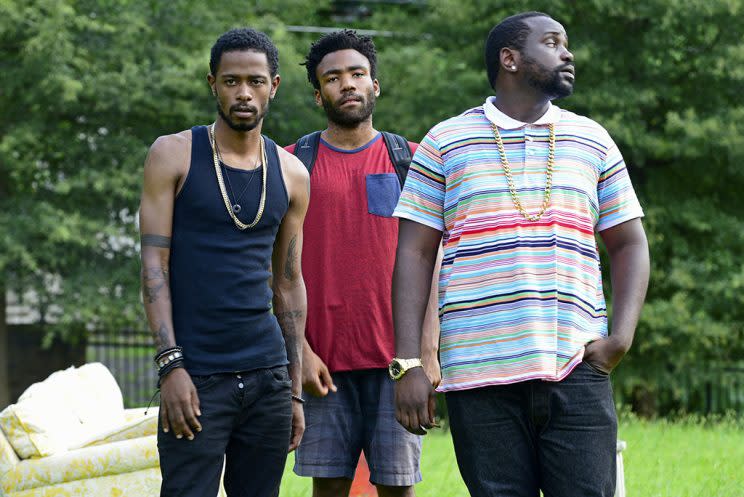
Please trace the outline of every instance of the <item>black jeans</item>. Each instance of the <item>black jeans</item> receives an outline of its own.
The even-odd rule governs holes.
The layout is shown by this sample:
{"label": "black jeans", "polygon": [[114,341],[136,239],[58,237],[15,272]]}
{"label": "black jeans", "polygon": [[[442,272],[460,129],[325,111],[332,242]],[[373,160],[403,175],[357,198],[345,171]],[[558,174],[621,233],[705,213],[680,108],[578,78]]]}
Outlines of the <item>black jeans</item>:
{"label": "black jeans", "polygon": [[609,376],[582,362],[561,382],[534,380],[513,384],[446,393],[452,436],[460,472],[472,497],[538,497],[541,489],[545,497],[613,497],[615,488],[617,422]]}
{"label": "black jeans", "polygon": [[164,433],[159,425],[158,446],[162,476],[161,497],[209,497],[217,495],[223,466],[225,471],[224,486],[229,497],[273,497],[277,495],[286,460],[291,430],[291,384],[286,366],[245,372],[191,377],[199,394],[202,431],[195,434],[194,440],[176,439],[172,431]]}

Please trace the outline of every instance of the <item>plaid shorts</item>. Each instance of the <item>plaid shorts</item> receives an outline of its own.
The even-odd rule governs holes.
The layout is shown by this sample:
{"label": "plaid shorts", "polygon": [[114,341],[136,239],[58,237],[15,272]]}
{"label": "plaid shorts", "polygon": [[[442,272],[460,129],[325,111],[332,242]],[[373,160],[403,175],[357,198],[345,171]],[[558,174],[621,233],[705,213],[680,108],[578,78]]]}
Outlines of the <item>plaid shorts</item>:
{"label": "plaid shorts", "polygon": [[360,454],[363,449],[370,471],[370,480],[373,484],[388,486],[409,486],[421,481],[419,465],[421,450],[421,438],[406,431],[395,419],[394,394],[394,382],[389,378],[385,369],[374,369],[331,374],[338,391],[329,393],[326,397],[318,398],[305,394],[306,401],[304,405],[306,428],[302,441],[296,452],[294,471],[299,476],[323,478],[353,478]]}

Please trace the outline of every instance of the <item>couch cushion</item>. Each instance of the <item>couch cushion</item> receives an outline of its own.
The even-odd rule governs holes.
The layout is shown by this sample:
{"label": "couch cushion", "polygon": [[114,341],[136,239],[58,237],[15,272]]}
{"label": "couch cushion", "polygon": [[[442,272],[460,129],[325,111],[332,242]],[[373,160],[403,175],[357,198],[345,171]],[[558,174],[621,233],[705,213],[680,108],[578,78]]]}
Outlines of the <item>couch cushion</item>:
{"label": "couch cushion", "polygon": [[77,369],[73,367],[53,373],[46,380],[32,385],[22,394],[17,403],[6,408],[0,415],[0,426],[20,458],[44,457],[78,446],[96,434],[108,432],[124,423],[124,411],[120,389],[108,369],[100,363],[92,363]]}
{"label": "couch cushion", "polygon": [[74,391],[69,392],[68,399],[75,414],[83,425],[85,434],[82,438],[88,438],[90,434],[107,432],[123,424],[125,420],[123,400],[121,391],[115,379],[107,367],[100,363],[90,363],[75,369],[76,379],[76,387]]}
{"label": "couch cushion", "polygon": [[69,451],[52,456],[23,461],[18,464],[2,478],[2,486],[0,494],[41,487],[58,483],[124,473],[158,466],[158,457],[156,435]]}
{"label": "couch cushion", "polygon": [[19,458],[3,433],[0,430],[0,480],[2,480],[3,475],[14,467],[19,462]]}
{"label": "couch cushion", "polygon": [[107,431],[98,433],[92,433],[90,438],[81,442],[81,447],[101,445],[109,443],[157,434],[158,422],[158,409],[151,409],[147,416],[141,414],[133,418],[128,417],[124,423]]}
{"label": "couch cushion", "polygon": [[79,436],[81,424],[78,418],[65,398],[64,392],[73,388],[70,376],[57,372],[44,381],[33,385],[26,390],[17,403],[7,407],[0,415],[0,426],[16,452],[21,459],[46,456],[66,449],[75,438]]}
{"label": "couch cushion", "polygon": [[[19,491],[8,495],[10,497],[140,497],[155,497],[159,495],[162,480],[159,466],[139,471],[79,480]],[[224,497],[224,491],[219,496]]]}

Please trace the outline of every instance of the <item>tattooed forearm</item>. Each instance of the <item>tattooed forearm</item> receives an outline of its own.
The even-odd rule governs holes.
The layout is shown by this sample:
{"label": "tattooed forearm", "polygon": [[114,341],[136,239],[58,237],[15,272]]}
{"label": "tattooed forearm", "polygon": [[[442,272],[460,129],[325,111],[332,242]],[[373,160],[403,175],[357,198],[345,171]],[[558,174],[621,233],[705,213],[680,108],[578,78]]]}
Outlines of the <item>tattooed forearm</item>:
{"label": "tattooed forearm", "polygon": [[297,242],[297,234],[289,241],[289,246],[287,252],[286,262],[284,270],[284,277],[288,280],[294,280],[296,276],[296,266],[297,252],[296,248]]}
{"label": "tattooed forearm", "polygon": [[285,340],[287,355],[288,360],[290,365],[295,365],[299,364],[301,358],[302,344],[296,335],[290,335],[292,336],[285,335]]}
{"label": "tattooed forearm", "polygon": [[168,270],[161,267],[152,267],[148,268],[144,268],[142,272],[143,294],[147,302],[151,304],[157,301],[162,290],[167,287],[168,279]]}
{"label": "tattooed forearm", "polygon": [[166,236],[150,234],[141,234],[141,246],[147,246],[165,248],[170,248],[171,244],[171,238]]}
{"label": "tattooed forearm", "polygon": [[168,328],[164,322],[160,322],[159,325],[158,330],[154,332],[154,337],[156,348],[159,351],[166,349],[175,345],[171,339],[171,334]]}
{"label": "tattooed forearm", "polygon": [[284,335],[296,335],[296,331],[295,320],[299,318],[304,317],[305,311],[296,310],[298,311],[294,311],[280,312],[276,314],[276,317],[280,327]]}
{"label": "tattooed forearm", "polygon": [[286,346],[288,357],[290,364],[298,364],[301,356],[302,346],[302,342],[299,338],[297,332],[296,319],[304,318],[306,311],[289,311],[277,313],[276,317],[283,334]]}

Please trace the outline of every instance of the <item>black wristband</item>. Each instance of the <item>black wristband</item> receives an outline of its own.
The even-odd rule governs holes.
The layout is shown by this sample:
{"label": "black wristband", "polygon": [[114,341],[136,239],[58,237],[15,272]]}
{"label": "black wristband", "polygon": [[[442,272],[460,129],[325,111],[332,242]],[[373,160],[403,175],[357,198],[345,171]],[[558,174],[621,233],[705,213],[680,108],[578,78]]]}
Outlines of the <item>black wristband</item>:
{"label": "black wristband", "polygon": [[166,349],[157,354],[154,359],[155,363],[159,370],[162,369],[172,362],[180,360],[181,362],[183,359],[183,349],[179,346],[175,346]]}
{"label": "black wristband", "polygon": [[171,371],[175,369],[184,367],[184,362],[182,358],[180,358],[175,360],[171,361],[164,366],[158,369],[158,376],[162,378]]}
{"label": "black wristband", "polygon": [[297,402],[301,404],[304,404],[305,402],[306,401],[299,396],[292,394],[291,397],[292,400]]}

